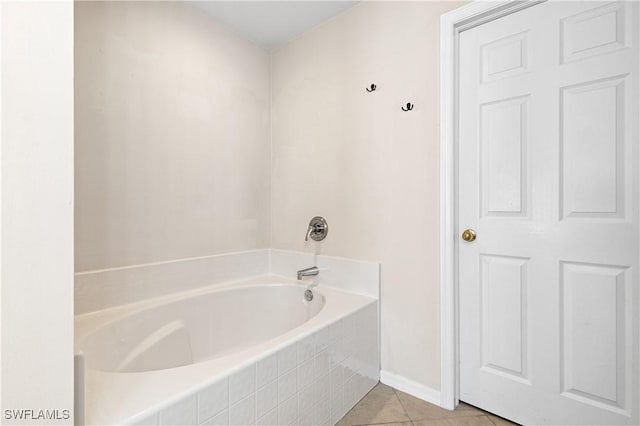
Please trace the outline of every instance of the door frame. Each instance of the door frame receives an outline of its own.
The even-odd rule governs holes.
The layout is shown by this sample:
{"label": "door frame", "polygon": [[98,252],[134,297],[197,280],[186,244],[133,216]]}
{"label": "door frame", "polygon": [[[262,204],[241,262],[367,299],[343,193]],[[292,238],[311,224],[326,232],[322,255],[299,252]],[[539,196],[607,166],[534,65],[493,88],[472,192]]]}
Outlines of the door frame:
{"label": "door frame", "polygon": [[459,328],[457,267],[458,263],[457,254],[458,241],[457,234],[457,210],[458,106],[458,94],[459,34],[464,31],[538,4],[546,0],[513,0],[476,1],[441,16],[440,43],[440,229],[440,273],[441,367],[440,406],[452,411],[459,403]]}

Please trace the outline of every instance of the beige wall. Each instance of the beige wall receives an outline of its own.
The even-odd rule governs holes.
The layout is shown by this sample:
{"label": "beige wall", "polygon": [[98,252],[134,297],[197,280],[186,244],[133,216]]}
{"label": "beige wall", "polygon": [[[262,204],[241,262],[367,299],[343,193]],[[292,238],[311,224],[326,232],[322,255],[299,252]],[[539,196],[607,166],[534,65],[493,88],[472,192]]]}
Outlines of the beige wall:
{"label": "beige wall", "polygon": [[0,56],[1,94],[0,195],[1,216],[0,229],[1,359],[0,408],[2,424],[70,424],[73,420],[18,420],[7,417],[5,410],[33,409],[38,410],[57,410],[60,417],[71,414],[73,407],[73,102],[73,1],[41,2],[0,1]]}
{"label": "beige wall", "polygon": [[266,52],[226,30],[195,8],[179,2],[75,2],[75,92],[76,272],[257,248],[268,247],[270,223],[269,210],[269,56]]}
{"label": "beige wall", "polygon": [[[382,369],[436,390],[440,388],[439,276],[439,20],[442,13],[460,6],[460,2],[363,2],[277,51],[272,56],[272,246],[279,249],[312,250],[302,239],[309,219],[316,214],[326,216],[331,232],[321,248],[324,254],[382,262]],[[413,112],[403,112],[400,108],[408,102],[415,104]],[[371,94],[364,90],[373,82],[379,88]]]}
{"label": "beige wall", "polygon": [[[460,6],[462,2],[363,2],[269,55],[253,45],[233,35],[195,9],[176,3],[76,2],[76,271],[81,271],[263,247],[312,251],[302,240],[310,217],[323,214],[330,223],[330,235],[320,248],[324,254],[382,262],[382,369],[436,390],[440,388],[439,307],[439,110],[439,20],[442,13]],[[408,101],[416,105],[412,112],[400,111]],[[373,94],[364,90],[373,82],[379,87]]]}

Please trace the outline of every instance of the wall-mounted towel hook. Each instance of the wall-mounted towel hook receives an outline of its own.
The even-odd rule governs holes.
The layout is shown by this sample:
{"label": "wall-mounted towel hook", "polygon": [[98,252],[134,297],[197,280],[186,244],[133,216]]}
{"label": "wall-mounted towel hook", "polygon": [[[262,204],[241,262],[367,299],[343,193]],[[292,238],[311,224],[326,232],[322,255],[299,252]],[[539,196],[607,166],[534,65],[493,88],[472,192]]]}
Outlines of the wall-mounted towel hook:
{"label": "wall-mounted towel hook", "polygon": [[376,85],[372,83],[370,86],[370,88],[366,88],[366,89],[368,92],[372,92],[375,91],[377,86]]}
{"label": "wall-mounted towel hook", "polygon": [[402,107],[402,110],[405,111],[411,111],[414,107],[414,105],[410,103],[407,103],[406,106],[406,110],[405,107]]}

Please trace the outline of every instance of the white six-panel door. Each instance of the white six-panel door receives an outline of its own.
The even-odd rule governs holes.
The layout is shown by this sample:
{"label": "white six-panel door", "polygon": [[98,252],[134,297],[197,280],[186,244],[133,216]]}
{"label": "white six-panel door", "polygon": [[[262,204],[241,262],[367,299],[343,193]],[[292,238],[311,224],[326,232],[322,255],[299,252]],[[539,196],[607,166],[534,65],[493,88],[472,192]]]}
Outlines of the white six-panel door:
{"label": "white six-panel door", "polygon": [[457,226],[460,235],[468,227],[478,234],[474,242],[458,241],[458,264],[460,328],[460,399],[523,424],[639,424],[639,242],[639,167],[638,2],[551,2],[536,5],[461,33],[459,72],[458,201]]}

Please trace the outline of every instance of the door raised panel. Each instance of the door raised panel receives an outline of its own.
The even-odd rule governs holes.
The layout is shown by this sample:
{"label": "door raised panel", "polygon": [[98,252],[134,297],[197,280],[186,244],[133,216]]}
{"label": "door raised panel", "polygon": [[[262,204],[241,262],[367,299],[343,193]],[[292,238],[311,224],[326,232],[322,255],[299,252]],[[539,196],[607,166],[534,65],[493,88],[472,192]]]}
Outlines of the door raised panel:
{"label": "door raised panel", "polygon": [[528,96],[524,96],[482,104],[480,108],[481,194],[481,216],[510,216],[521,217],[527,215],[527,150],[528,128]]}
{"label": "door raised panel", "polygon": [[627,370],[627,338],[628,331],[627,316],[625,312],[625,298],[630,277],[629,268],[622,266],[616,266],[567,262],[561,262],[561,374],[563,395],[588,403],[602,405],[614,410],[625,409],[626,391],[625,377],[632,372]]}
{"label": "door raised panel", "polygon": [[527,376],[527,263],[529,259],[524,258],[494,255],[481,255],[481,327],[482,353],[482,368],[486,371],[508,376],[519,381],[526,381]]}
{"label": "door raised panel", "polygon": [[624,217],[624,184],[624,95],[625,75],[563,88],[561,90],[561,164],[561,216],[566,218],[581,217],[606,219]]}
{"label": "door raised panel", "polygon": [[489,82],[519,75],[527,72],[530,65],[528,42],[528,32],[522,32],[497,40],[493,41],[482,46],[480,51],[481,63],[481,82]]}
{"label": "door raised panel", "polygon": [[611,52],[626,47],[628,40],[628,26],[626,22],[627,18],[625,2],[613,2],[604,6],[598,7],[561,20],[561,49],[563,62],[568,62]]}

